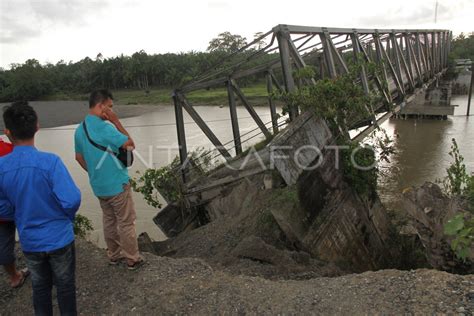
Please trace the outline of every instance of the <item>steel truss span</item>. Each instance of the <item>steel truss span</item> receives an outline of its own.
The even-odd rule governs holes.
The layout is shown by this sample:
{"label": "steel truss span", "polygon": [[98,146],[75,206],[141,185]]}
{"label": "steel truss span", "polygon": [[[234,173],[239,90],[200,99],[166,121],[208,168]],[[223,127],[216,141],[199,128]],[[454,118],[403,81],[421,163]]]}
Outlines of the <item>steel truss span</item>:
{"label": "steel truss span", "polygon": [[[187,112],[215,147],[218,154],[229,160],[233,156],[241,153],[243,140],[239,128],[235,98],[241,102],[254,120],[262,134],[269,139],[281,126],[273,97],[274,91],[293,92],[300,86],[313,84],[318,80],[328,77],[333,78],[348,73],[348,56],[353,56],[378,65],[382,72],[370,77],[365,68],[361,67],[359,78],[355,83],[361,85],[366,93],[377,93],[383,97],[384,102],[375,108],[370,109],[373,114],[365,120],[354,125],[361,131],[355,138],[361,139],[370,133],[376,126],[396,113],[418,93],[422,91],[445,72],[448,66],[448,57],[453,33],[449,30],[429,29],[357,29],[313,27],[290,25],[278,25],[236,52],[227,55],[191,82],[173,91],[180,158],[183,164],[188,156],[187,151],[183,110]],[[189,92],[223,86],[227,89],[233,138],[230,147],[223,144],[194,108],[186,96]],[[256,112],[239,86],[238,81],[255,74],[267,78],[268,106],[272,120],[269,124],[264,123]],[[313,79],[298,79],[294,77],[294,70],[301,69],[309,65],[317,64],[317,77]],[[290,121],[299,115],[299,108],[289,108]]]}

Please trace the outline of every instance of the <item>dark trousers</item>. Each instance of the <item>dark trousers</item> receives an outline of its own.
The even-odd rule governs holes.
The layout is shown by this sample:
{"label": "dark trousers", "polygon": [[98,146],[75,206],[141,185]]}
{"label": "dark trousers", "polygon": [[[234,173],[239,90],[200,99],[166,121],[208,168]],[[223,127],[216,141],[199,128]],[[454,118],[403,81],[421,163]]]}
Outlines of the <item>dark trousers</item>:
{"label": "dark trousers", "polygon": [[77,315],[76,304],[75,271],[75,244],[73,242],[67,246],[50,252],[24,252],[27,264],[31,274],[33,293],[33,300],[35,315],[53,315],[52,302],[52,290],[53,284],[56,286],[58,303],[61,315]]}
{"label": "dark trousers", "polygon": [[13,221],[8,222],[0,222],[0,265],[12,265],[15,261],[14,249],[15,243],[15,225]]}

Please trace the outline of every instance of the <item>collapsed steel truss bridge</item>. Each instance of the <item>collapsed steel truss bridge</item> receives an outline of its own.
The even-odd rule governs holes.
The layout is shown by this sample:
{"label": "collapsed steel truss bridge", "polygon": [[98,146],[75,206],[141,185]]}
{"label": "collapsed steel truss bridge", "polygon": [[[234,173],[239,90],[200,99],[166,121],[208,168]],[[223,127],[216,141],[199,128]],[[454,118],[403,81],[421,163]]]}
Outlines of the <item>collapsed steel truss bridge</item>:
{"label": "collapsed steel truss bridge", "polygon": [[[383,97],[384,102],[372,110],[372,116],[354,126],[358,132],[354,138],[361,139],[366,136],[377,126],[397,112],[418,93],[422,91],[438,79],[447,69],[452,33],[448,30],[353,29],[278,25],[236,52],[226,55],[215,65],[190,83],[174,90],[173,95],[175,110],[180,160],[183,165],[188,156],[183,115],[183,108],[209,139],[219,153],[227,160],[232,159],[232,154],[237,155],[242,154],[242,136],[240,132],[236,106],[236,95],[255,122],[263,135],[267,138],[278,132],[280,125],[274,98],[274,89],[283,92],[293,93],[300,85],[310,85],[323,78],[333,78],[349,72],[348,57],[362,58],[367,62],[378,64],[382,70],[380,74],[370,75],[363,65],[360,70],[359,79],[353,84],[360,84],[366,93],[375,92]],[[217,87],[227,87],[231,124],[233,135],[232,148],[226,148],[186,97],[189,92]],[[265,76],[267,84],[268,104],[271,116],[270,125],[264,123],[239,87],[238,80],[255,75]],[[310,79],[300,79],[294,77],[294,70],[304,68],[308,65],[317,65],[317,77]],[[299,109],[292,107],[289,111],[289,121],[299,115]]]}

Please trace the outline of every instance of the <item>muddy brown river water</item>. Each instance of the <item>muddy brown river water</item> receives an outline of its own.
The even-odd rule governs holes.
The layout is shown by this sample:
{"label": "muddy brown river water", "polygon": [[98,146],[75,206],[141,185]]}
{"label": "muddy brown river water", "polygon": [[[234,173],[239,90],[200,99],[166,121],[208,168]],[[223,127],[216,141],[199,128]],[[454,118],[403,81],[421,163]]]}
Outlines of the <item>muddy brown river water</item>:
{"label": "muddy brown river water", "polygon": [[380,180],[380,193],[382,199],[388,207],[398,209],[402,206],[399,202],[400,192],[405,188],[412,185],[420,185],[426,181],[433,181],[446,177],[446,169],[452,160],[449,155],[452,137],[456,139],[461,153],[464,157],[466,166],[468,172],[474,172],[474,116],[466,117],[467,96],[456,96],[452,98],[451,104],[456,105],[454,116],[450,116],[447,120],[413,119],[404,120],[400,119],[391,119],[382,125],[394,139],[396,152],[391,158],[388,175]]}
{"label": "muddy brown river water", "polygon": [[[392,209],[400,208],[399,201],[400,191],[411,185],[419,185],[426,181],[433,181],[446,175],[445,169],[451,161],[449,155],[452,138],[456,138],[465,161],[468,171],[474,171],[474,117],[466,117],[467,96],[457,96],[452,99],[452,104],[460,105],[455,109],[455,115],[446,120],[392,119],[382,125],[395,140],[396,153],[392,156],[387,175],[380,180],[380,193],[383,201]],[[129,174],[136,176],[136,171],[142,171],[149,167],[160,167],[170,162],[177,154],[177,146],[176,129],[174,123],[174,110],[172,106],[150,106],[138,116],[126,118],[122,120],[137,144],[136,161]],[[42,150],[56,153],[63,159],[83,194],[83,200],[80,212],[91,219],[95,229],[89,238],[99,246],[104,246],[101,213],[98,201],[93,195],[89,185],[87,175],[74,160],[73,136],[76,125],[67,125],[59,127],[41,129],[37,136],[37,147]],[[229,118],[229,111],[227,107],[221,108],[214,106],[198,106],[197,110],[223,143],[230,141],[232,136]],[[138,233],[146,231],[154,240],[161,240],[165,237],[152,221],[158,210],[148,206],[139,194],[134,193],[137,215],[137,227]],[[188,149],[199,147],[209,147],[210,143],[205,136],[189,117],[185,116]],[[257,127],[244,108],[238,108],[241,133],[253,130]],[[269,109],[257,106],[256,110],[264,122],[268,122],[270,118]],[[260,140],[262,136],[252,139],[250,143],[254,143]],[[75,114],[76,122],[83,116]],[[53,106],[60,109],[59,102]],[[81,101],[76,104],[84,108]],[[68,103],[69,108],[75,104]]]}

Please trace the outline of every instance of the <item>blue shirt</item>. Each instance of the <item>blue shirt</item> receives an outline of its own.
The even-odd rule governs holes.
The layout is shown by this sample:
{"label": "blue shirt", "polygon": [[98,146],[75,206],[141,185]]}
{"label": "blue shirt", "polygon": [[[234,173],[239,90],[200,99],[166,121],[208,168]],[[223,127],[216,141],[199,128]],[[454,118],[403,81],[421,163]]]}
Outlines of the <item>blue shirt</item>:
{"label": "blue shirt", "polygon": [[[90,183],[94,193],[98,197],[109,197],[114,196],[123,192],[123,185],[128,184],[130,179],[128,174],[128,170],[122,164],[113,154],[104,151],[92,145],[87,138],[83,128],[82,122],[75,131],[75,151],[83,156],[86,162]],[[90,137],[94,142],[117,153],[120,147],[124,145],[128,138],[127,136],[121,133],[111,124],[94,115],[87,115],[85,119],[88,133]]]}
{"label": "blue shirt", "polygon": [[81,194],[60,158],[54,154],[38,151],[34,146],[16,146],[12,153],[0,159],[0,218],[14,219],[18,230],[22,250],[29,252],[45,252],[59,249],[71,243],[74,239],[73,222],[81,201]]}

